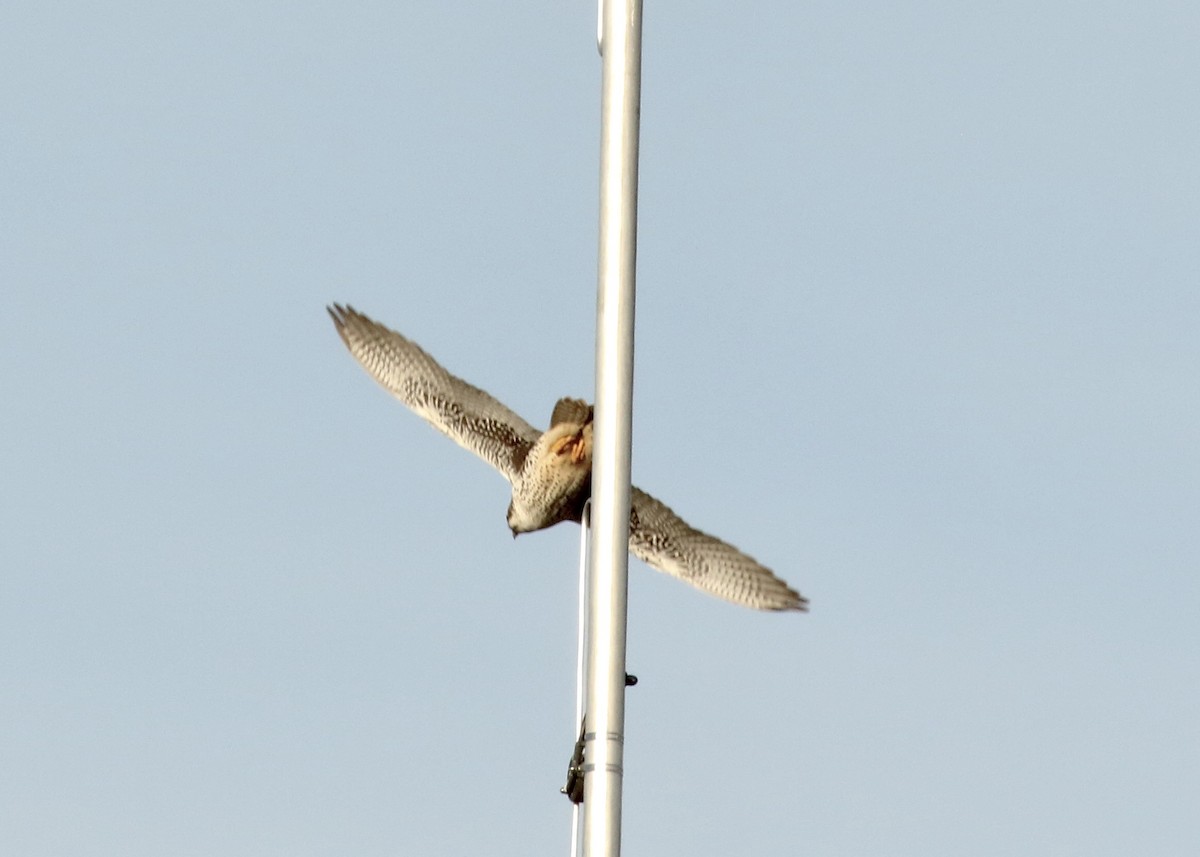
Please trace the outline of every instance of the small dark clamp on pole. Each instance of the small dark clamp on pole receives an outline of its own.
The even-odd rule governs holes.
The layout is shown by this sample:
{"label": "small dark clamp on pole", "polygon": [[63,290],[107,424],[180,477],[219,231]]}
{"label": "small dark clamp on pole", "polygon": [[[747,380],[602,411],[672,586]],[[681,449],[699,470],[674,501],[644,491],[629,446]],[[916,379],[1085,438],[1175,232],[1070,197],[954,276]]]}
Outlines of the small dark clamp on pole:
{"label": "small dark clamp on pole", "polygon": [[[586,714],[581,722],[579,735],[568,765],[566,784],[560,789],[560,793],[565,794],[576,806],[584,801],[584,771]],[[634,687],[638,682],[638,678],[634,675],[626,673],[625,680],[626,687]]]}

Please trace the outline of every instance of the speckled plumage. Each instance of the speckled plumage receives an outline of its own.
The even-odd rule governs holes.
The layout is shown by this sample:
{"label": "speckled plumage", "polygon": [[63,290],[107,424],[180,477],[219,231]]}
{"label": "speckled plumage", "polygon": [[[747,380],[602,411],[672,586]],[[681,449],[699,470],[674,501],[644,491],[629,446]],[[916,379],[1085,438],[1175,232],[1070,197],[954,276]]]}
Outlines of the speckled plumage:
{"label": "speckled plumage", "polygon": [[[489,394],[449,373],[415,343],[349,307],[336,304],[328,308],[338,332],[353,356],[377,381],[430,424],[495,467],[513,485],[507,520],[513,535],[543,529],[566,520],[579,521],[591,488],[593,427],[591,406],[582,400],[565,398],[556,403],[547,432],[540,432]],[[665,505],[639,489],[632,488],[629,551],[655,569],[668,573],[716,597],[752,608],[770,610],[807,610],[807,600],[761,564],[724,542],[689,526]]]}

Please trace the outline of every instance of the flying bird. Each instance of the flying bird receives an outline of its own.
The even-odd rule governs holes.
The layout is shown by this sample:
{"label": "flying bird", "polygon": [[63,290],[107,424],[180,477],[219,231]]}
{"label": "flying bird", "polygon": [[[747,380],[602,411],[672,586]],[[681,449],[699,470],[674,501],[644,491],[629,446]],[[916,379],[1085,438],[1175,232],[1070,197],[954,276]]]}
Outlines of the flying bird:
{"label": "flying bird", "polygon": [[[488,393],[451,374],[414,342],[347,306],[335,304],[327,308],[339,334],[353,356],[375,380],[434,427],[493,466],[512,484],[512,495],[506,519],[513,536],[542,529],[567,520],[580,522],[585,502],[590,497],[593,439],[593,407],[581,399],[562,398],[554,405],[548,430],[539,431]],[[635,557],[712,595],[753,609],[806,611],[808,601],[762,564],[721,540],[692,528],[665,505],[634,486],[631,490],[629,549]]]}

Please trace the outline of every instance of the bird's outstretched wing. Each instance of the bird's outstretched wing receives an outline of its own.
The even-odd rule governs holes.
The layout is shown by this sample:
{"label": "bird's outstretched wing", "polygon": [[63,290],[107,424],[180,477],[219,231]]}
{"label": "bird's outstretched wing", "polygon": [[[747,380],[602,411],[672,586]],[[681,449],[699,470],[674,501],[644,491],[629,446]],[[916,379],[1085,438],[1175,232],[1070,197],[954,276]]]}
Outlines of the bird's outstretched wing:
{"label": "bird's outstretched wing", "polygon": [[692,528],[661,502],[635,487],[631,492],[630,552],[653,568],[675,576],[710,594],[737,604],[764,610],[807,610],[808,601],[767,568],[723,541]]}
{"label": "bird's outstretched wing", "polygon": [[541,434],[523,419],[487,393],[451,374],[416,344],[348,306],[335,304],[327,308],[343,341],[357,361],[384,387],[436,428],[495,467],[511,482],[519,472],[529,450]]}

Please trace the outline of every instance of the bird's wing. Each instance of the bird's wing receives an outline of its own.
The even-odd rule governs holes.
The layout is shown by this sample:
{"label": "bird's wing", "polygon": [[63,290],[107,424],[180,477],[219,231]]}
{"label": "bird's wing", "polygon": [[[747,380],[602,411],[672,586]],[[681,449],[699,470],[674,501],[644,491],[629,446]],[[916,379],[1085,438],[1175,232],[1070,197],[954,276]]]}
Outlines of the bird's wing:
{"label": "bird's wing", "polygon": [[487,393],[451,374],[415,343],[349,307],[333,304],[328,310],[342,339],[354,357],[379,383],[432,425],[462,446],[478,455],[512,481],[519,472],[529,450],[541,434],[523,419]]}
{"label": "bird's wing", "polygon": [[661,502],[635,487],[631,493],[630,552],[653,568],[675,576],[710,594],[734,603],[762,610],[807,610],[808,601],[767,568],[723,541],[692,528]]}

